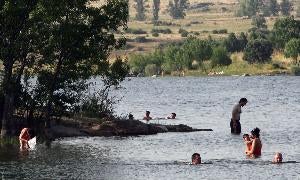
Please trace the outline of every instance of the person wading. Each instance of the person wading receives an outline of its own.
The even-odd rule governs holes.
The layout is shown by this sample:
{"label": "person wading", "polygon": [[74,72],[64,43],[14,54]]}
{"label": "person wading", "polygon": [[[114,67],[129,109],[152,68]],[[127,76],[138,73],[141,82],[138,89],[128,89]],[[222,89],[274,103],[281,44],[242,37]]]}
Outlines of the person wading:
{"label": "person wading", "polygon": [[231,132],[233,134],[240,134],[241,132],[240,115],[242,113],[241,108],[242,107],[246,105],[247,103],[248,102],[246,98],[241,98],[238,104],[236,104],[233,108],[232,113],[232,117],[230,122]]}

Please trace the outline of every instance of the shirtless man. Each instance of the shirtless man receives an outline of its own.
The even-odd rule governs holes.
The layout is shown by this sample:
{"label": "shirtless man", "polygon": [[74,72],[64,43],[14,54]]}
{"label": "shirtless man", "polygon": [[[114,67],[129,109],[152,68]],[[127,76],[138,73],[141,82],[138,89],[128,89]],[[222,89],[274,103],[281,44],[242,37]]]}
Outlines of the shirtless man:
{"label": "shirtless man", "polygon": [[30,139],[29,128],[23,128],[20,133],[19,137],[20,145],[20,150],[28,150],[30,148],[28,142]]}
{"label": "shirtless man", "polygon": [[240,115],[242,113],[241,108],[242,107],[246,105],[248,101],[247,100],[246,98],[241,98],[238,104],[235,105],[232,111],[232,117],[230,122],[231,132],[231,133],[236,134],[240,134],[241,132]]}
{"label": "shirtless man", "polygon": [[148,121],[147,122],[153,118],[151,117],[150,116],[150,111],[146,111],[145,117],[142,119],[144,120]]}

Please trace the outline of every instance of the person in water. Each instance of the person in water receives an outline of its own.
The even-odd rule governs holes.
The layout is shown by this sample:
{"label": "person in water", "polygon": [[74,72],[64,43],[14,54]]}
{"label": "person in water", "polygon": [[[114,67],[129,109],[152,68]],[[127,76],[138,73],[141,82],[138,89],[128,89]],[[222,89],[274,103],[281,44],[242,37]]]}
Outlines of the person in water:
{"label": "person in water", "polygon": [[249,134],[244,134],[243,137],[243,139],[245,143],[246,147],[245,152],[246,154],[250,152],[252,148],[252,142],[250,138]]}
{"label": "person in water", "polygon": [[129,112],[128,119],[130,120],[134,120],[134,116],[130,113]]}
{"label": "person in water", "polygon": [[199,153],[195,153],[193,154],[191,160],[192,158],[192,164],[194,165],[201,164],[201,157]]}
{"label": "person in water", "polygon": [[274,163],[282,163],[283,157],[282,159],[282,154],[278,152],[276,152],[272,161]]}
{"label": "person in water", "polygon": [[246,153],[250,158],[256,158],[261,156],[262,143],[260,139],[260,129],[256,127],[257,128],[255,128],[251,131],[252,139],[251,149],[250,151]]}
{"label": "person in water", "polygon": [[30,139],[29,128],[23,128],[20,133],[19,138],[20,146],[20,150],[28,150],[30,148],[28,142]]}
{"label": "person in water", "polygon": [[176,117],[176,113],[171,113],[171,115],[166,118],[168,119],[175,119]]}
{"label": "person in water", "polygon": [[143,119],[144,120],[148,121],[152,119],[152,117],[150,115],[150,111],[146,111],[146,113]]}
{"label": "person in water", "polygon": [[236,104],[233,108],[232,113],[232,117],[230,122],[231,132],[231,133],[236,134],[240,134],[241,132],[240,115],[242,113],[241,108],[242,107],[246,105],[248,101],[246,98],[241,98],[238,104]]}

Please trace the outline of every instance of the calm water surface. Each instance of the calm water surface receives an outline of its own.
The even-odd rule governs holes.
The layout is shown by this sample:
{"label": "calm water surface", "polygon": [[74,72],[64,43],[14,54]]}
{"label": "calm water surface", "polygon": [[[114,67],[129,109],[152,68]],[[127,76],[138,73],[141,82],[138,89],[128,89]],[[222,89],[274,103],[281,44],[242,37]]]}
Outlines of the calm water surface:
{"label": "calm water surface", "polygon": [[[120,116],[131,112],[137,120],[143,117],[145,110],[151,111],[151,115],[158,118],[167,116],[170,112],[176,112],[178,118],[174,120],[160,120],[159,123],[168,124],[186,124],[196,128],[212,128],[214,132],[172,133],[167,133],[149,136],[129,137],[116,137],[68,138],[55,141],[49,149],[40,144],[35,151],[30,151],[28,155],[20,154],[16,149],[0,150],[0,178],[5,179],[115,179],[250,179],[300,179],[300,163],[289,163],[278,165],[270,163],[275,152],[279,151],[283,153],[284,161],[300,161],[300,78],[291,76],[267,77],[214,77],[200,78],[192,77],[176,78],[172,77],[162,78],[134,78],[125,81],[122,85],[126,88],[115,93],[120,96],[124,96],[116,110]],[[230,134],[229,124],[232,107],[241,97],[245,97],[250,101],[242,110],[241,120],[242,128],[242,133],[248,133],[255,127],[259,127],[261,131],[261,137],[263,144],[262,157],[254,160],[247,159],[244,155],[244,146],[241,136],[234,136]],[[202,157],[202,161],[212,163],[193,166],[188,164],[193,152],[199,152]]]}

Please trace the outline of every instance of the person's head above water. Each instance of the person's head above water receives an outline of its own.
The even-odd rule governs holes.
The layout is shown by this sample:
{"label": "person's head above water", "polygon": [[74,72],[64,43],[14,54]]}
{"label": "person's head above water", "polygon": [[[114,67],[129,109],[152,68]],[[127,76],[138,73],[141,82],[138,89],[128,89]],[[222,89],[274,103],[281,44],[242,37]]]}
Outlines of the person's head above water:
{"label": "person's head above water", "polygon": [[134,118],[134,116],[130,113],[129,112],[128,118],[129,120],[133,120]]}
{"label": "person's head above water", "polygon": [[255,138],[259,138],[260,136],[260,129],[256,127],[257,128],[255,128],[251,131],[251,135]]}
{"label": "person's head above water", "polygon": [[150,116],[150,111],[146,111],[146,115],[147,117]]}
{"label": "person's head above water", "polygon": [[242,107],[246,105],[248,101],[246,98],[241,98],[239,102],[239,103]]}
{"label": "person's head above water", "polygon": [[278,152],[276,153],[275,154],[272,162],[275,163],[282,163],[282,158],[283,160],[282,155],[282,154]]}
{"label": "person's head above water", "polygon": [[250,137],[249,134],[245,134],[244,133],[243,138],[245,141],[250,141]]}
{"label": "person's head above water", "polygon": [[200,164],[201,164],[201,157],[199,153],[194,153],[192,156],[192,163],[193,165]]}
{"label": "person's head above water", "polygon": [[175,119],[176,117],[176,113],[171,113],[171,115],[166,118],[168,119]]}

